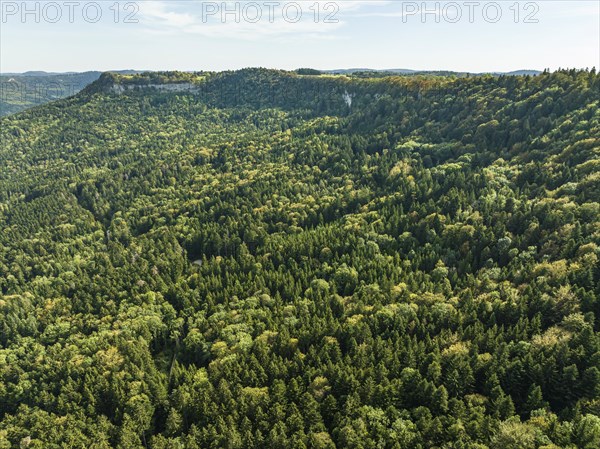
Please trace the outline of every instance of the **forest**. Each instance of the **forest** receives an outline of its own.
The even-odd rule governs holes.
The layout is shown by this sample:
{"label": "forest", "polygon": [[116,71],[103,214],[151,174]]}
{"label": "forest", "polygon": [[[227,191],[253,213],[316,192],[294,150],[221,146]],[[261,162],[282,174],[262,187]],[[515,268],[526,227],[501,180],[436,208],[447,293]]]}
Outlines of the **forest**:
{"label": "forest", "polygon": [[105,74],[78,94],[0,118],[0,449],[217,449],[573,449],[600,448],[600,77],[595,70],[561,70],[533,76],[375,76],[246,69],[228,72]]}

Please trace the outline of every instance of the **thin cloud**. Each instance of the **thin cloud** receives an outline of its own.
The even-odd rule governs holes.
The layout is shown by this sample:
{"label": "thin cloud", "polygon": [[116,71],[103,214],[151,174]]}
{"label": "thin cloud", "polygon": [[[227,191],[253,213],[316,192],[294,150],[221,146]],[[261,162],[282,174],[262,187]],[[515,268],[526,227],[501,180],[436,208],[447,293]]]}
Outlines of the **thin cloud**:
{"label": "thin cloud", "polygon": [[168,6],[170,6],[176,2],[154,1],[140,3],[140,14],[144,23],[155,26],[158,25],[167,28],[176,28],[188,26],[194,24],[196,19],[191,13],[181,13],[167,10]]}
{"label": "thin cloud", "polygon": [[[285,37],[295,39],[338,39],[334,33],[348,23],[342,18],[367,6],[391,4],[391,1],[338,1],[292,2],[283,0],[271,10],[264,2],[201,2],[153,1],[140,3],[140,24],[145,26],[145,33],[164,35],[185,33],[213,38],[255,40],[267,38]],[[259,21],[245,20],[243,5],[253,4],[261,6],[261,15]],[[302,14],[299,21],[293,20],[295,11],[292,7],[287,20],[283,8],[292,3],[301,4]],[[233,13],[222,16],[223,10],[235,11],[236,4],[241,13],[238,21]],[[253,19],[256,15],[256,8],[245,12]],[[186,7],[186,12],[181,11],[181,7]],[[319,13],[315,13],[317,4]]]}

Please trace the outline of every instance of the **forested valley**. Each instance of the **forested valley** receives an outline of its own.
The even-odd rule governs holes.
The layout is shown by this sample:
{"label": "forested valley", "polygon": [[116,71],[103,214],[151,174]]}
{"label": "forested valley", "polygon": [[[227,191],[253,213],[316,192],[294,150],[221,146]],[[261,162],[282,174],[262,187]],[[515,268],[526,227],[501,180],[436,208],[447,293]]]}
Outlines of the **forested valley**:
{"label": "forested valley", "polygon": [[600,448],[600,75],[593,70],[564,70],[532,76],[336,76],[255,69],[228,72],[107,74],[74,96],[0,119],[0,449],[139,449],[262,448],[285,449],[542,449]]}

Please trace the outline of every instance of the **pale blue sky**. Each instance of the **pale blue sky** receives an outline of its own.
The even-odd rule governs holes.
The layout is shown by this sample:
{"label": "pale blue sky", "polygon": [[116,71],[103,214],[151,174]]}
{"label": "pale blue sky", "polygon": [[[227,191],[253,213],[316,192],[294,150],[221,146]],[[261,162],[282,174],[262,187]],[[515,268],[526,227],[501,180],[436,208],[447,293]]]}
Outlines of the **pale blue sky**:
{"label": "pale blue sky", "polygon": [[[381,1],[279,1],[279,6],[269,5],[269,0],[250,2],[227,2],[227,8],[234,10],[239,5],[239,22],[233,12],[222,19],[223,2],[179,1],[175,0],[130,2],[117,0],[91,2],[80,0],[71,6],[65,1],[26,2],[30,13],[23,16],[22,1],[2,1],[2,17],[0,23],[0,72],[20,72],[30,70],[69,71],[131,69],[166,70],[218,70],[257,66],[288,69],[307,67],[326,69],[357,67],[468,71],[474,72],[600,66],[600,1],[476,1],[436,2],[425,2],[429,14],[424,15],[421,2]],[[134,12],[134,23],[125,23],[128,12]],[[294,24],[299,5],[303,16]],[[321,12],[315,23],[316,2]],[[99,11],[102,17],[95,23],[91,23]],[[336,12],[328,21],[324,20],[329,12]]]}

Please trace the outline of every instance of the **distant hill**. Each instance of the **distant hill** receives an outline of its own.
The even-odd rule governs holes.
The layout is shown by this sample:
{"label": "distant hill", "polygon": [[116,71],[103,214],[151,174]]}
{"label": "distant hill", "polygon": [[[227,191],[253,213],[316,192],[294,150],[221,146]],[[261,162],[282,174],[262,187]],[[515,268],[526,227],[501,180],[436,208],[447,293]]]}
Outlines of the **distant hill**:
{"label": "distant hill", "polygon": [[348,69],[344,69],[324,70],[323,73],[336,74],[345,74],[349,75],[361,73],[380,74],[388,75],[389,74],[400,74],[409,75],[426,74],[442,76],[477,76],[490,74],[499,76],[502,75],[522,76],[526,75],[535,76],[541,74],[541,71],[533,70],[519,70],[508,72],[459,72],[443,70],[417,70],[397,68],[398,69],[381,69],[359,68],[352,68]]}
{"label": "distant hill", "polygon": [[515,70],[517,71],[505,72],[506,73],[500,72],[500,74],[519,76],[525,76],[527,75],[532,76],[536,76],[542,73],[542,72],[534,70]]}
{"label": "distant hill", "polygon": [[[0,72],[0,76],[10,76],[29,77],[52,76],[79,75],[84,74],[95,73],[100,74],[105,71],[97,71],[75,72],[71,71],[67,72],[57,72],[35,71],[27,71],[25,72]],[[144,72],[144,71],[130,69],[124,70],[110,71],[112,72],[122,74],[132,74]]]}
{"label": "distant hill", "polygon": [[359,72],[366,72],[387,73],[397,73],[408,74],[417,72],[416,70],[406,69],[381,69],[359,68],[352,68],[348,69],[344,69],[324,70],[323,73],[346,74],[351,74]]}
{"label": "distant hill", "polygon": [[[78,73],[74,72],[57,73],[40,71],[30,71],[22,73],[0,73],[0,116],[16,113],[29,108],[74,95],[99,78],[102,72],[98,71],[91,71]],[[140,72],[133,70],[122,70],[114,73],[125,74],[134,74]]]}

